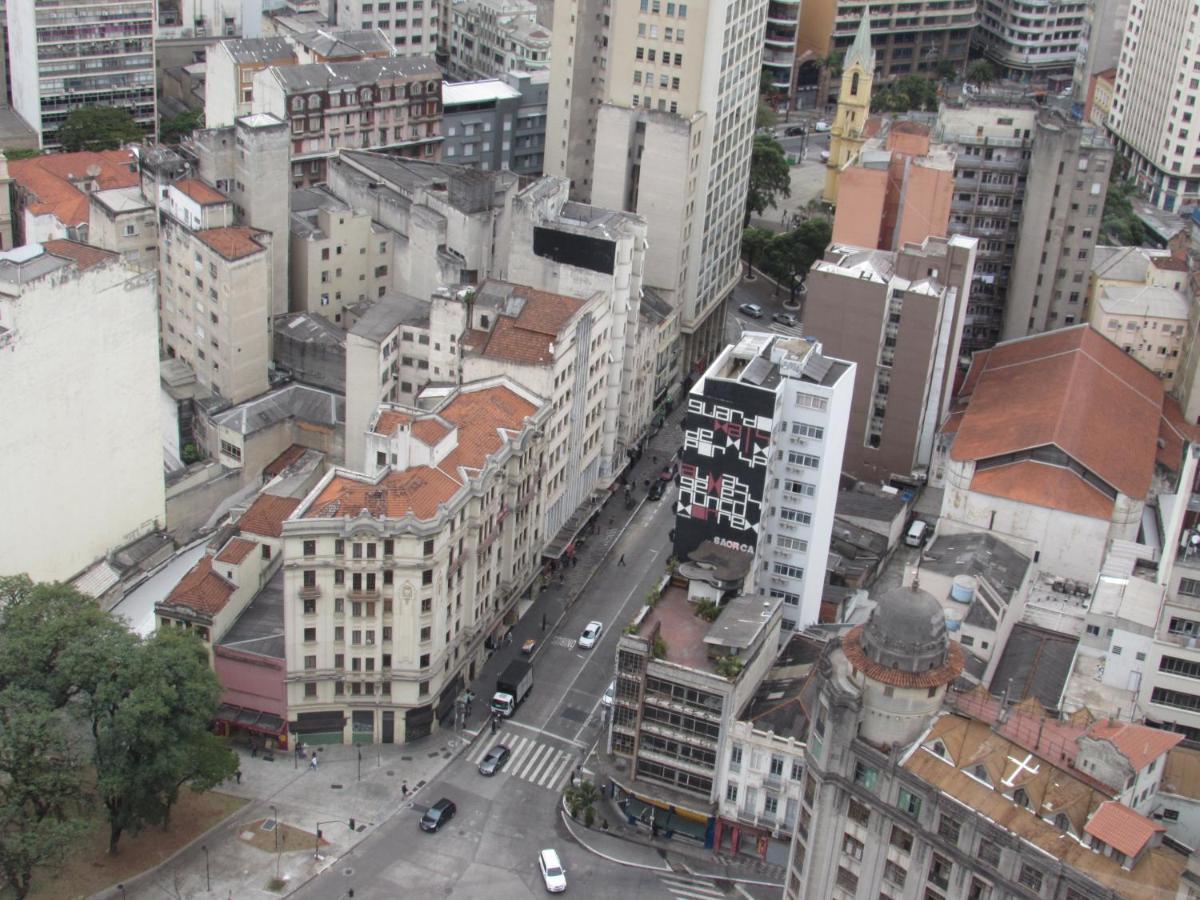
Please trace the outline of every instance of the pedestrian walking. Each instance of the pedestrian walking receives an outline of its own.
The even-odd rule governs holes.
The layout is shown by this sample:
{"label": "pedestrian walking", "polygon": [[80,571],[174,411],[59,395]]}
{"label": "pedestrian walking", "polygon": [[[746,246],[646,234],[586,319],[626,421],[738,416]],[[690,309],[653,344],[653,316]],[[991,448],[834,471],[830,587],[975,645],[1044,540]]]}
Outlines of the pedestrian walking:
{"label": "pedestrian walking", "polygon": [[236,783],[240,785],[242,776],[242,772],[239,768],[235,773],[236,779]]}
{"label": "pedestrian walking", "polygon": [[578,558],[572,555],[571,559],[571,563],[572,567],[576,567],[578,563]]}
{"label": "pedestrian walking", "polygon": [[498,722],[497,718],[494,714],[491,718],[490,723],[491,733],[496,735],[498,728]]}
{"label": "pedestrian walking", "polygon": [[251,737],[250,742],[251,754],[252,758],[257,757],[258,747],[256,738]]}
{"label": "pedestrian walking", "polygon": [[619,558],[618,562],[618,566],[626,566],[625,557],[623,553]]}
{"label": "pedestrian walking", "polygon": [[402,782],[401,790],[403,798],[407,798],[409,793],[409,789],[406,780]]}
{"label": "pedestrian walking", "polygon": [[318,767],[318,757],[316,752],[314,752],[311,757],[310,765],[310,769],[315,771]]}

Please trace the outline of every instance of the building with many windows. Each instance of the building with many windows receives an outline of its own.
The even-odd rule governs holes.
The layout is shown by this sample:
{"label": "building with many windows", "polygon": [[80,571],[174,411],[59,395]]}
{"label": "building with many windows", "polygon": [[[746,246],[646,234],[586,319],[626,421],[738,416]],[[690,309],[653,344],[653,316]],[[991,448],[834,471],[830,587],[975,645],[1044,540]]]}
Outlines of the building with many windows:
{"label": "building with many windows", "polygon": [[980,6],[980,16],[975,38],[987,58],[991,60],[1004,78],[1028,82],[1047,83],[1052,90],[1071,86],[1076,62],[1081,46],[1085,46],[1085,2],[1065,3],[1046,8],[1012,0],[990,0]]}
{"label": "building with many windows", "polygon": [[549,73],[546,69],[535,72],[510,71],[494,79],[469,82],[448,83],[443,84],[443,159],[454,164],[486,170],[509,169],[521,175],[540,176],[543,170]]}
{"label": "building with many windows", "polygon": [[499,377],[451,390],[429,408],[383,406],[371,426],[371,457],[380,452],[386,463],[367,475],[341,469],[329,472],[283,525],[287,693],[291,733],[307,742],[408,742],[430,733],[447,714],[486,658],[488,646],[515,620],[517,601],[540,569],[542,474],[546,447],[541,435],[549,410],[538,396]]}
{"label": "building with many windows", "polygon": [[727,301],[740,277],[739,248],[762,61],[767,0],[692,4],[661,0],[573,0],[555,5],[545,172],[571,181],[573,198],[611,209],[634,211],[646,219],[648,228],[647,283],[678,311],[685,366],[702,369],[725,341],[723,326]]}
{"label": "building with many windows", "polygon": [[448,71],[456,80],[467,81],[500,77],[506,72],[543,70],[549,67],[550,31],[537,22],[537,5],[529,0],[454,0],[449,4],[451,21]]}
{"label": "building with many windows", "polygon": [[384,34],[399,56],[433,56],[438,50],[444,24],[444,17],[440,0],[329,0],[334,8],[332,17],[341,28],[352,30],[368,30],[377,29]]}
{"label": "building with many windows", "polygon": [[150,136],[157,132],[154,46],[155,0],[33,0],[7,3],[8,63],[14,109],[35,129],[41,148],[58,149],[57,131],[72,110],[84,107],[113,107],[125,109]]}

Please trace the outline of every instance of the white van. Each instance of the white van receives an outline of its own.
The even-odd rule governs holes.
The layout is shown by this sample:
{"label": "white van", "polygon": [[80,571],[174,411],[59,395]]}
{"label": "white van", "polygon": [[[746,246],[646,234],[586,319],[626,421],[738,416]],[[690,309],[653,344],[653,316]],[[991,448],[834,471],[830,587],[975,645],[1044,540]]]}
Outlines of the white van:
{"label": "white van", "polygon": [[928,523],[917,518],[910,526],[904,538],[905,544],[912,547],[919,547],[923,545],[928,529]]}

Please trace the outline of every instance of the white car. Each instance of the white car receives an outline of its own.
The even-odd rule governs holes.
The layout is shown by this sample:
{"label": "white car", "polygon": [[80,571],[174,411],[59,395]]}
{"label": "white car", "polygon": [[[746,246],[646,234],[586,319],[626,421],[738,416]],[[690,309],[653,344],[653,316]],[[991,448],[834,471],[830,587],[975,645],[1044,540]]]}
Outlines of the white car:
{"label": "white car", "polygon": [[538,864],[547,891],[554,893],[566,891],[565,871],[562,866],[555,850],[551,849],[542,849],[538,857]]}
{"label": "white car", "polygon": [[583,649],[588,649],[593,648],[599,639],[603,629],[602,623],[598,621],[591,621],[585,627],[578,641],[578,646]]}
{"label": "white car", "polygon": [[815,132],[820,133],[830,132],[830,126],[828,122],[824,121],[817,121],[813,127]]}
{"label": "white car", "polygon": [[615,679],[609,685],[602,697],[602,701],[603,705],[610,707],[612,706],[615,698]]}

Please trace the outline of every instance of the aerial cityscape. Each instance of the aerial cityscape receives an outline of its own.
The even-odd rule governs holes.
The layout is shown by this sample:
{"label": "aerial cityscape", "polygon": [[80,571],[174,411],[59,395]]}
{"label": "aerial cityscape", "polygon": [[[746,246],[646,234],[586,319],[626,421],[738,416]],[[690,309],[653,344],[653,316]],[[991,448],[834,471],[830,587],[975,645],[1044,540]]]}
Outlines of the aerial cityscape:
{"label": "aerial cityscape", "polygon": [[549,893],[668,900],[1200,900],[1200,118],[1200,5],[1168,0],[0,0],[0,491],[10,512],[0,525],[0,898],[526,899]]}

